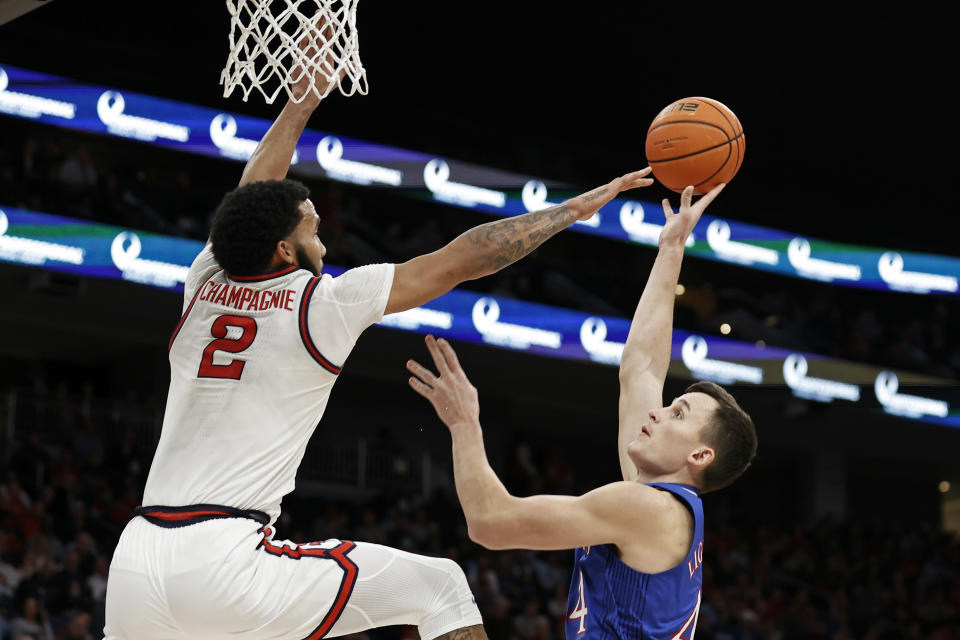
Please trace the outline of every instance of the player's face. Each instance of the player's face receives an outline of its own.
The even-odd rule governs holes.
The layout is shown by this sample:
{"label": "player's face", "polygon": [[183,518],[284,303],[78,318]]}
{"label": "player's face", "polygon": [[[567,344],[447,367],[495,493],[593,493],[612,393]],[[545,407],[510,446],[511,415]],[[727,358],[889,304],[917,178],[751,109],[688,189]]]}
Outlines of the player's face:
{"label": "player's face", "polygon": [[713,412],[719,406],[716,400],[704,393],[695,392],[685,394],[677,398],[668,406],[649,412],[640,434],[628,447],[628,453],[643,477],[657,477],[676,473],[686,466],[692,453],[704,446],[700,438],[701,430],[708,422]]}
{"label": "player's face", "polygon": [[323,259],[326,253],[326,249],[317,235],[320,219],[311,201],[308,199],[300,203],[299,209],[301,217],[300,222],[293,232],[291,240],[296,249],[297,266],[311,271],[314,275],[318,275],[322,272],[323,264]]}

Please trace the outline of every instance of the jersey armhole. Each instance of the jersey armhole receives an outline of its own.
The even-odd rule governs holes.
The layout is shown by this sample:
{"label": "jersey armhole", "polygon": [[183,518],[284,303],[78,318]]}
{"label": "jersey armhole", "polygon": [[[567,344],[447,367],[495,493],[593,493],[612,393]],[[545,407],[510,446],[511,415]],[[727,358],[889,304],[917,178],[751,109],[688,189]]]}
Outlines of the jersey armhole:
{"label": "jersey armhole", "polygon": [[[692,528],[690,534],[692,538],[685,557],[689,557],[689,554],[694,550],[697,545],[697,514],[692,504],[679,494],[663,487],[654,487],[669,494],[684,507],[691,517]],[[684,563],[681,560],[681,565]]]}
{"label": "jersey armhole", "polygon": [[310,356],[323,368],[334,375],[338,375],[342,371],[342,367],[335,365],[323,356],[315,344],[310,334],[308,316],[310,301],[317,286],[321,280],[321,276],[315,276],[309,280],[302,295],[298,314],[299,330],[303,344]]}
{"label": "jersey armhole", "polygon": [[168,344],[168,353],[171,349],[175,340],[198,298],[203,289],[206,285],[219,270],[212,274],[198,286],[189,304],[184,311],[172,335]]}

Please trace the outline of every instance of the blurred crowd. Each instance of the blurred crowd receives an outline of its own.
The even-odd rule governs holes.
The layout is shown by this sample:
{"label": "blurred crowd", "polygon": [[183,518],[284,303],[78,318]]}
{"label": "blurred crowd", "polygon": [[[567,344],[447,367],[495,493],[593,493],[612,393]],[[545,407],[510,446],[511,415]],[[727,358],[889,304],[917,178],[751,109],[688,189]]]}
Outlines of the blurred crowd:
{"label": "blurred crowd", "polygon": [[[120,533],[138,503],[156,441],[151,421],[159,411],[148,395],[132,392],[111,398],[96,397],[88,385],[57,385],[42,404],[45,416],[29,409],[17,415],[17,428],[0,445],[0,640],[98,639],[104,620],[104,600],[110,557]],[[769,523],[759,526],[711,521],[711,499],[708,495],[704,594],[696,638],[710,640],[793,640],[822,638],[832,640],[960,640],[960,540],[924,523],[896,525],[824,520],[813,524]],[[464,568],[492,640],[562,640],[573,552],[488,551],[471,542],[454,493],[447,487],[425,496],[400,483],[393,484],[369,499],[331,498],[295,493],[287,497],[278,527],[281,537],[302,541],[331,537],[377,542],[419,553],[452,558]],[[499,471],[509,489],[520,496],[531,492],[576,493],[583,490],[568,459],[519,439],[509,447]],[[394,627],[354,636],[353,640],[396,640],[417,638],[413,628]],[[323,464],[309,455],[302,466]]]}
{"label": "blurred crowd", "polygon": [[[726,323],[732,338],[944,377],[960,376],[960,334],[948,329],[958,324],[957,309],[934,296],[868,292],[791,279],[710,262],[687,260],[681,280],[686,290],[677,299],[676,327],[716,335]],[[142,145],[18,123],[16,127],[6,126],[0,142],[0,204],[197,239],[205,238],[212,214],[223,194],[235,186],[240,171],[237,164],[176,154]],[[537,253],[497,275],[464,285],[477,290],[604,315],[630,317],[653,261],[654,251],[580,234],[546,243]],[[401,261],[434,250],[480,220],[480,216],[425,201],[392,196],[379,191],[319,181],[309,184],[315,205],[323,220],[320,232],[333,264],[347,267],[382,261]],[[137,163],[127,161],[128,153],[137,153]]]}

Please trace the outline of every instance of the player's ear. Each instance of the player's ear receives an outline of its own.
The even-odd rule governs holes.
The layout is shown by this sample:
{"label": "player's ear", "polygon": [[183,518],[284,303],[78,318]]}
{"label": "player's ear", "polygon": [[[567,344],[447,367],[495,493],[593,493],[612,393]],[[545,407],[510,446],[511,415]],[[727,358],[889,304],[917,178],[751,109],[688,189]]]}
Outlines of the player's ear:
{"label": "player's ear", "polygon": [[285,264],[296,265],[296,249],[292,243],[286,240],[279,240],[275,248],[275,258]]}
{"label": "player's ear", "polygon": [[698,470],[702,470],[715,459],[715,452],[713,448],[705,445],[699,445],[688,457],[688,463]]}

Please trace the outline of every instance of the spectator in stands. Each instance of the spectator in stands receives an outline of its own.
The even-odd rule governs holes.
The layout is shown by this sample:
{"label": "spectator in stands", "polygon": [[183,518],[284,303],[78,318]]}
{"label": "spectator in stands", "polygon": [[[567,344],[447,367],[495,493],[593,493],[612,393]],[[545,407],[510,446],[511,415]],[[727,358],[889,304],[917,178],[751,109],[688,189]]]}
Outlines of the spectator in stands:
{"label": "spectator in stands", "polygon": [[10,625],[9,634],[11,638],[18,639],[28,635],[40,640],[54,640],[54,635],[46,613],[40,606],[36,597],[30,596],[23,599],[19,615],[13,619]]}

